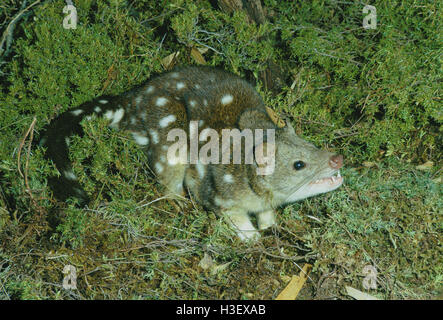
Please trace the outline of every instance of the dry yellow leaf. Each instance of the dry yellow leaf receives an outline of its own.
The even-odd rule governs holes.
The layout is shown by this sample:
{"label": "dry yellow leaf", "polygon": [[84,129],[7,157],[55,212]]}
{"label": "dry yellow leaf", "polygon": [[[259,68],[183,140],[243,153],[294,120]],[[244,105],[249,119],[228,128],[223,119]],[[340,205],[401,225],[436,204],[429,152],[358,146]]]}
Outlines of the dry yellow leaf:
{"label": "dry yellow leaf", "polygon": [[416,166],[416,169],[419,170],[425,171],[426,170],[430,170],[433,166],[434,163],[432,161],[428,161],[423,164]]}
{"label": "dry yellow leaf", "polygon": [[206,64],[206,62],[204,58],[200,52],[197,48],[193,47],[191,50],[191,55],[194,60],[198,63],[201,64]]}
{"label": "dry yellow leaf", "polygon": [[380,300],[380,299],[364,292],[358,290],[354,288],[348,286],[344,287],[346,288],[347,294],[357,300]]}
{"label": "dry yellow leaf", "polygon": [[306,280],[313,266],[309,264],[305,264],[302,270],[298,276],[294,275],[289,283],[283,291],[277,296],[276,300],[294,300],[296,299]]}
{"label": "dry yellow leaf", "polygon": [[170,70],[175,64],[176,60],[180,53],[178,50],[177,52],[175,52],[162,59],[162,61],[161,61],[163,66],[166,70]]}
{"label": "dry yellow leaf", "polygon": [[278,117],[278,116],[275,112],[275,111],[268,107],[266,107],[267,112],[269,116],[273,122],[278,128],[282,128],[286,126],[285,121]]}
{"label": "dry yellow leaf", "polygon": [[363,163],[362,163],[364,167],[370,168],[376,166],[376,163],[375,162],[367,161],[363,161]]}
{"label": "dry yellow leaf", "polygon": [[213,276],[223,272],[224,271],[225,271],[232,262],[233,261],[224,264],[218,265],[216,265],[212,266],[210,270],[210,274],[213,275]]}
{"label": "dry yellow leaf", "polygon": [[204,256],[199,263],[199,266],[204,270],[206,270],[214,266],[214,263],[211,256],[207,253],[205,251]]}

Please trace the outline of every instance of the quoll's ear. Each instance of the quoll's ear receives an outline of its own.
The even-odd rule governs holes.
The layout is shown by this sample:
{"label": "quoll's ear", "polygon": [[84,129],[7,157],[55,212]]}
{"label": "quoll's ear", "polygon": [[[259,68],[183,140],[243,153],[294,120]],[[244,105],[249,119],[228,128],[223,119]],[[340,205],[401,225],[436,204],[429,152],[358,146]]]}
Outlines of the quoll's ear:
{"label": "quoll's ear", "polygon": [[273,173],[275,168],[275,143],[269,142],[262,142],[254,147],[254,160],[257,167],[256,171],[258,175],[269,175]]}

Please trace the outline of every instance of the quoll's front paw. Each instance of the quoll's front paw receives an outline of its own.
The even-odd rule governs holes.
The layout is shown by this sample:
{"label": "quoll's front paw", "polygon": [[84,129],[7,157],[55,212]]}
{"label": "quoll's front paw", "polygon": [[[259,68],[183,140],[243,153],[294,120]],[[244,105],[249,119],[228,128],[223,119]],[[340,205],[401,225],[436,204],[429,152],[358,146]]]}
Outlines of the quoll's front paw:
{"label": "quoll's front paw", "polygon": [[243,241],[254,241],[260,239],[260,234],[252,224],[247,212],[243,210],[239,209],[232,209],[224,212],[223,213],[227,220],[235,230],[239,238]]}
{"label": "quoll's front paw", "polygon": [[238,229],[237,234],[241,241],[247,242],[251,242],[258,241],[260,238],[260,233],[256,230],[239,230]]}
{"label": "quoll's front paw", "polygon": [[259,229],[262,230],[269,228],[276,224],[275,215],[274,211],[273,210],[269,210],[257,214],[257,221]]}

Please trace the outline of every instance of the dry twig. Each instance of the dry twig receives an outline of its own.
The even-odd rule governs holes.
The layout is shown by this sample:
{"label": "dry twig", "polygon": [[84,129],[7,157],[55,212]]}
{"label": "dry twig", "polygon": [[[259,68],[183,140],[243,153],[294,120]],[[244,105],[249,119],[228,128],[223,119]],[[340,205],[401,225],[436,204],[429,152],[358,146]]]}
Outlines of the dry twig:
{"label": "dry twig", "polygon": [[[19,13],[11,20],[6,28],[3,33],[2,37],[0,41],[0,56],[7,55],[11,44],[12,43],[13,31],[17,22],[19,21],[28,10],[39,3],[40,3],[40,0],[38,0],[33,3],[27,7],[23,9],[23,8],[26,4],[26,0],[22,3],[22,7]],[[6,42],[6,47],[7,48],[3,49],[4,46]]]}
{"label": "dry twig", "polygon": [[[28,175],[29,161],[31,150],[35,125],[37,121],[37,119],[35,116],[32,122],[20,143],[17,156],[17,165],[18,171],[21,177],[24,178],[25,184],[26,192],[30,196],[31,202],[40,212],[45,211],[39,206],[38,206],[36,201],[33,196],[29,183]],[[21,155],[25,142],[29,135],[29,140],[27,148],[26,161],[24,170],[24,174],[21,170]]]}

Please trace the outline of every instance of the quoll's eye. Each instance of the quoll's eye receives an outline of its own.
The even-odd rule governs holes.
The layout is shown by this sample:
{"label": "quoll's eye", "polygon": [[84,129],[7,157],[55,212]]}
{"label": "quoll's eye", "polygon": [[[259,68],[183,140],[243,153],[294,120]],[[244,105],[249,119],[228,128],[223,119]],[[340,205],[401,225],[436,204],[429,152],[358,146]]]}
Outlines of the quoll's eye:
{"label": "quoll's eye", "polygon": [[305,163],[302,161],[295,161],[294,164],[294,169],[296,170],[300,170],[304,168],[305,167]]}

